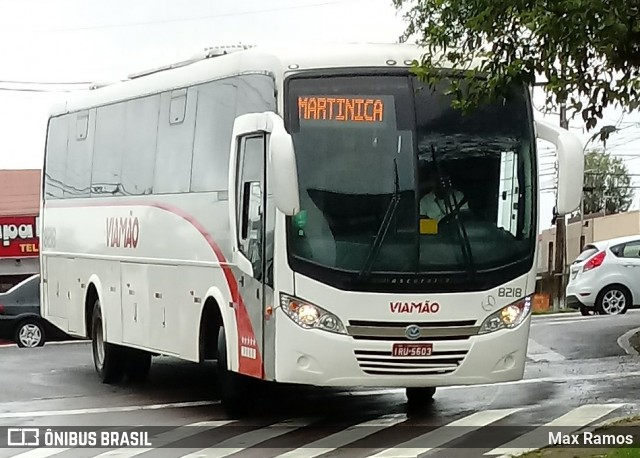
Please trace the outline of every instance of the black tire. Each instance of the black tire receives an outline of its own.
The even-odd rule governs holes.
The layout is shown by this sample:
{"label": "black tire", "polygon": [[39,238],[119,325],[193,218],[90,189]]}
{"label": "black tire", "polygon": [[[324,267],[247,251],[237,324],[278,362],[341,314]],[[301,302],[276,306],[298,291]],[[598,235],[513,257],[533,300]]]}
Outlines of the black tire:
{"label": "black tire", "polygon": [[217,377],[219,393],[222,406],[228,415],[232,417],[239,417],[244,415],[249,409],[250,402],[246,388],[246,381],[240,374],[230,371],[227,359],[227,345],[225,332],[223,327],[220,327],[218,332],[217,353]]}
{"label": "black tire", "polygon": [[[611,285],[602,289],[599,293],[596,300],[596,309],[600,315],[620,315],[625,314],[631,304],[632,298],[628,289],[620,285]],[[619,305],[620,300],[624,301],[623,305]]]}
{"label": "black tire", "polygon": [[125,363],[125,373],[130,381],[134,383],[141,383],[147,380],[150,371],[152,360],[152,354],[146,351],[134,349],[127,349],[125,354],[126,358]]}
{"label": "black tire", "polygon": [[409,406],[413,406],[418,407],[425,405],[433,401],[434,396],[436,391],[436,387],[410,387],[406,388],[406,392],[407,402]]}
{"label": "black tire", "polygon": [[17,323],[14,334],[14,340],[19,348],[31,348],[42,347],[45,343],[45,332],[42,323],[36,318],[26,318]]}
{"label": "black tire", "polygon": [[96,300],[93,311],[91,337],[94,366],[101,381],[106,384],[114,384],[121,381],[125,372],[126,355],[123,348],[104,341],[102,317],[99,299]]}

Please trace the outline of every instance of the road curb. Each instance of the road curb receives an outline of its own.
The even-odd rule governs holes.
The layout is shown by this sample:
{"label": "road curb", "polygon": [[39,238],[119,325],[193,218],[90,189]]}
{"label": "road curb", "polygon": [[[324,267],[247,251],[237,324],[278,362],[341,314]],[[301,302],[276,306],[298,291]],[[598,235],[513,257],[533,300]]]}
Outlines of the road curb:
{"label": "road curb", "polygon": [[634,328],[620,336],[617,340],[618,345],[629,355],[636,356],[640,355],[640,352],[635,348],[633,346],[630,341],[633,336],[640,332],[640,327]]}
{"label": "road curb", "polygon": [[533,313],[532,316],[533,317],[540,319],[548,318],[569,317],[581,316],[580,312],[574,311],[576,312],[570,311],[572,312],[568,312],[546,313],[538,313],[540,314]]}

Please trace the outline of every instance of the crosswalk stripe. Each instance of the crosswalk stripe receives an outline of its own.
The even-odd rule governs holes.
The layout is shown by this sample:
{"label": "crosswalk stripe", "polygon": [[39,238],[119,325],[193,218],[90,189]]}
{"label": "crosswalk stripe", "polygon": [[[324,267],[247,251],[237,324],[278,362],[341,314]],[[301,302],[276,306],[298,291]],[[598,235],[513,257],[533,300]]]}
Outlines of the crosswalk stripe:
{"label": "crosswalk stripe", "polygon": [[161,434],[152,439],[153,444],[153,448],[140,448],[136,449],[128,448],[122,448],[106,452],[95,457],[96,458],[116,457],[121,458],[130,458],[166,445],[186,438],[204,432],[203,428],[214,429],[234,422],[232,421],[205,421],[178,427],[167,432]]}
{"label": "crosswalk stripe", "polygon": [[547,360],[548,361],[561,361],[566,360],[564,356],[540,344],[532,339],[528,339],[528,346],[527,357],[535,361]]}
{"label": "crosswalk stripe", "polygon": [[194,407],[210,406],[220,404],[220,401],[194,401],[192,402],[183,402],[160,404],[129,406],[106,407],[48,411],[5,412],[0,412],[0,419],[32,418],[33,417],[53,417],[60,416],[83,415],[123,412],[130,412],[167,409]]}
{"label": "crosswalk stripe", "polygon": [[437,429],[429,432],[405,442],[392,448],[386,449],[368,458],[414,458],[419,456],[443,445],[453,440],[477,429],[500,420],[522,409],[514,408],[512,409],[500,409],[477,412],[452,422]]}
{"label": "crosswalk stripe", "polygon": [[323,438],[312,443],[307,444],[303,447],[299,448],[277,456],[276,458],[313,458],[335,450],[343,446],[377,433],[402,422],[407,418],[405,414],[390,414],[365,422],[354,425],[342,431]]}
{"label": "crosswalk stripe", "polygon": [[[369,458],[400,458],[417,457],[524,409],[524,408],[499,409],[476,412],[447,424],[428,427],[430,431],[368,457]],[[564,433],[574,432],[588,426],[593,426],[616,410],[630,404],[616,403],[614,404],[587,404],[572,409],[551,421],[507,442],[499,447],[484,453],[485,456],[506,458],[528,452],[548,445],[546,429],[557,428]],[[386,415],[351,426],[342,431],[327,436],[298,448],[277,456],[276,458],[315,458],[335,451],[406,421],[408,415],[399,413]],[[183,456],[182,458],[218,458],[227,457],[254,447],[262,443],[285,435],[318,422],[322,418],[291,419],[249,431],[227,439],[213,446]],[[152,448],[122,448],[95,455],[94,458],[131,458],[192,436],[236,422],[230,419],[219,421],[206,421],[179,426],[151,438]],[[71,448],[40,448],[19,452],[10,458],[48,458],[75,449]],[[191,452],[185,449],[183,453]]]}
{"label": "crosswalk stripe", "polygon": [[[318,420],[304,419],[298,420],[289,420],[245,433],[226,440],[218,444],[214,447],[205,449],[184,456],[181,458],[223,458],[239,452],[271,439],[284,435],[311,424]],[[242,448],[237,446],[242,444]]]}
{"label": "crosswalk stripe", "polygon": [[[624,405],[625,404],[591,404],[578,407],[536,429],[484,454],[486,456],[503,456],[507,457],[528,452],[537,448],[522,447],[522,443],[530,443],[536,436],[540,437],[540,431],[545,428],[562,427],[573,427],[574,431],[586,426],[603,417]],[[547,446],[549,443],[540,443],[539,447]]]}

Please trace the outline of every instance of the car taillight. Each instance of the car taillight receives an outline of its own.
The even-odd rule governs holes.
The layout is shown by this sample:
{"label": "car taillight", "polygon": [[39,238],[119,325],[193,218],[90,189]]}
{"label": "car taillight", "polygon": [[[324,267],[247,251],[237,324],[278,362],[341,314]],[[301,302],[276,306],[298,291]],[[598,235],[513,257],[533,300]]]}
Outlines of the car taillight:
{"label": "car taillight", "polygon": [[601,266],[606,256],[606,252],[605,251],[601,251],[589,259],[585,264],[583,268],[584,273],[585,272],[598,267]]}
{"label": "car taillight", "polygon": [[0,314],[4,314],[5,312],[5,308],[1,303],[0,305]]}

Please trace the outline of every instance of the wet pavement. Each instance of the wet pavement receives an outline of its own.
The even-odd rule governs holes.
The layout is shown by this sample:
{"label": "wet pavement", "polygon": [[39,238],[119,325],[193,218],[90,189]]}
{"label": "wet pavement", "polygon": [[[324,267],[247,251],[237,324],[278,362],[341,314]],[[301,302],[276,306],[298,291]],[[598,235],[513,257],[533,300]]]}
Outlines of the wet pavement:
{"label": "wet pavement", "polygon": [[[487,386],[439,388],[434,403],[419,411],[408,411],[403,390],[342,390],[301,387],[265,387],[254,412],[241,421],[230,421],[221,410],[216,393],[213,364],[201,366],[166,358],[156,358],[147,384],[110,386],[99,383],[94,373],[89,343],[49,344],[42,348],[22,349],[12,346],[0,347],[0,441],[3,427],[74,427],[143,426],[149,428],[151,445],[145,448],[109,449],[26,449],[0,450],[0,457],[19,456],[23,458],[117,456],[225,456],[243,457],[434,456],[501,456],[532,444],[509,442],[546,425],[574,430],[612,418],[638,412],[637,393],[640,388],[640,357],[626,349],[620,338],[640,326],[640,311],[631,311],[623,316],[582,317],[576,314],[535,317],[530,334],[529,357],[524,380]],[[532,443],[542,447],[547,443],[538,443],[547,435],[538,435]]]}

